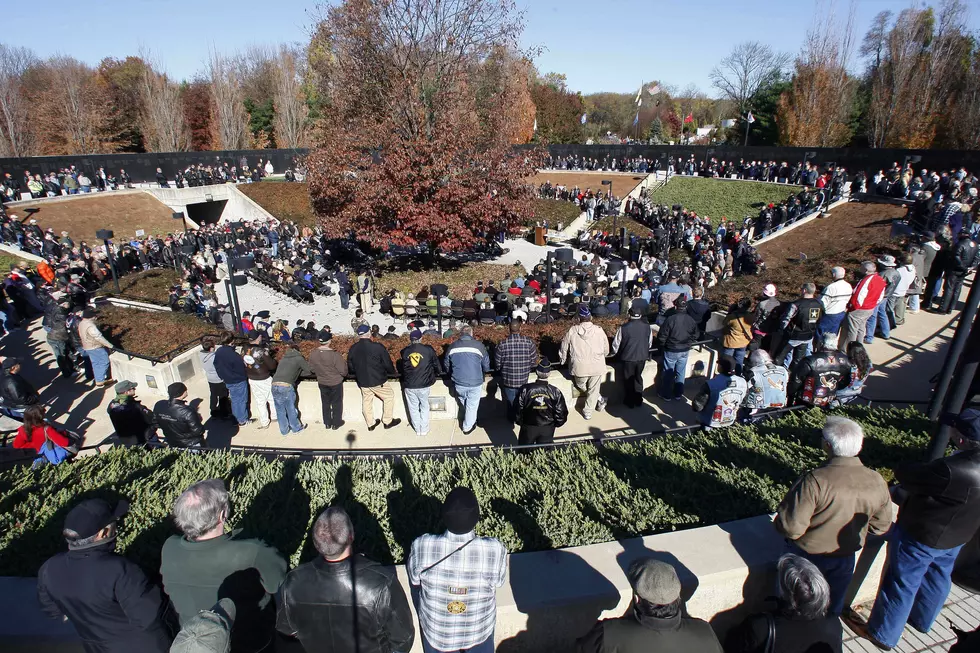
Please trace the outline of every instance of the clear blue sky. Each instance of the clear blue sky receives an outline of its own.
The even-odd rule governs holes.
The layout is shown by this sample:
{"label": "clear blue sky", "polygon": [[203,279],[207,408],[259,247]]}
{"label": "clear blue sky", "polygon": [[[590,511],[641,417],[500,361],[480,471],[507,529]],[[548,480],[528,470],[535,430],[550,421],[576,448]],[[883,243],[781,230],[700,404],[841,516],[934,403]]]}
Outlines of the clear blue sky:
{"label": "clear blue sky", "polygon": [[[660,80],[683,88],[692,82],[713,96],[708,77],[711,68],[740,40],[759,40],[785,52],[796,53],[811,22],[814,0],[755,3],[735,0],[517,0],[528,14],[524,45],[545,48],[536,63],[540,72],[565,72],[571,89],[585,93],[601,91],[632,92],[644,81]],[[30,47],[43,58],[61,52],[95,65],[104,56],[123,57],[145,46],[173,77],[189,79],[202,70],[210,46],[227,53],[254,45],[274,45],[281,42],[306,42],[317,5],[311,0],[238,0],[230,3],[219,0],[101,0],[91,3],[63,0],[45,1],[35,29],[9,30],[0,41]],[[856,32],[860,40],[874,15],[884,9],[900,10],[910,4],[909,0],[857,0]],[[980,30],[980,3],[976,3],[969,18],[970,29]],[[846,13],[849,0],[837,0],[838,10]]]}

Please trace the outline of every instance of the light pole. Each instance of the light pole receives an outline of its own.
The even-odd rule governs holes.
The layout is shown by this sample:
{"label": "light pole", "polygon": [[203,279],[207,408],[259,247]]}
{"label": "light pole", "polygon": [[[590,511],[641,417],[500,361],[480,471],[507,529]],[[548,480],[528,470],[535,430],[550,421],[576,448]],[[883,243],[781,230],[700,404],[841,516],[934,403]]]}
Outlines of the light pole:
{"label": "light pole", "polygon": [[229,280],[230,290],[229,297],[235,322],[235,329],[237,334],[242,334],[241,314],[237,290],[237,283],[234,273],[237,269],[242,271],[256,267],[254,257],[249,256],[236,258],[232,259],[230,255],[226,253],[226,263]]}
{"label": "light pole", "polygon": [[99,230],[95,233],[97,239],[103,240],[108,258],[110,269],[114,284],[117,294],[121,293],[112,253],[112,249],[109,241],[114,235],[112,230]]}
{"label": "light pole", "polygon": [[607,179],[601,181],[601,185],[609,187],[608,191],[607,200],[608,205],[611,212],[613,212],[613,216],[614,222],[613,227],[614,235],[617,228],[618,218],[618,214],[614,210],[612,202],[612,180]]}

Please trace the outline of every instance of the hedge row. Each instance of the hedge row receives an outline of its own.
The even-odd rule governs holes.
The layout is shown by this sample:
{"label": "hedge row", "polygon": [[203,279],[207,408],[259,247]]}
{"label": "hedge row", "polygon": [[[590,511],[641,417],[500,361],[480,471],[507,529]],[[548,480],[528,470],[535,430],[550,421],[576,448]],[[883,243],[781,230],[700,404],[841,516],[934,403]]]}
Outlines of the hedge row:
{"label": "hedge row", "polygon": [[[221,452],[199,455],[163,450],[116,449],[64,465],[39,469],[11,468],[0,472],[0,575],[33,576],[43,561],[64,547],[59,534],[67,511],[79,499],[98,496],[113,500],[125,495],[133,504],[118,540],[118,548],[150,571],[158,569],[162,542],[175,531],[168,512],[180,491],[197,480],[220,476],[228,481],[233,501],[233,525],[278,547],[295,565],[315,555],[306,535],[315,517],[329,504],[345,505],[355,524],[357,549],[376,559],[390,563],[403,561],[415,536],[440,530],[440,501],[459,483],[474,488],[484,513],[479,532],[500,538],[511,552],[568,547],[728,521],[771,512],[800,472],[821,463],[819,432],[825,415],[813,409],[754,426],[600,446],[586,443],[522,454],[491,448],[476,456],[423,457],[388,460],[355,458],[349,461],[280,459],[269,460],[257,455]],[[916,411],[852,408],[845,411],[864,425],[867,437],[861,459],[888,477],[895,463],[920,458],[928,439],[929,421]]]}

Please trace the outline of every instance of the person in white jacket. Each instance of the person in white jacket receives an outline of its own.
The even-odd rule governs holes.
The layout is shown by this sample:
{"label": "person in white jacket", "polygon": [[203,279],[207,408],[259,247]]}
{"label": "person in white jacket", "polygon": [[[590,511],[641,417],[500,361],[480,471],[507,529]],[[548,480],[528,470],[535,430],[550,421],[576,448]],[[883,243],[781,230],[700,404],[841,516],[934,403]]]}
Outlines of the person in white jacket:
{"label": "person in white jacket", "polygon": [[588,420],[593,416],[594,411],[602,411],[608,400],[600,396],[600,384],[606,372],[606,358],[609,354],[609,340],[602,328],[592,322],[592,317],[588,306],[583,304],[579,308],[579,317],[580,323],[570,328],[562,342],[559,353],[561,365],[568,364],[575,387],[586,395],[582,415]]}
{"label": "person in white jacket", "polygon": [[845,280],[846,270],[842,267],[838,266],[831,269],[833,281],[824,288],[820,296],[820,300],[824,309],[824,313],[817,325],[814,342],[822,343],[825,334],[829,333],[839,334],[841,326],[847,314],[847,305],[853,292],[851,284]]}

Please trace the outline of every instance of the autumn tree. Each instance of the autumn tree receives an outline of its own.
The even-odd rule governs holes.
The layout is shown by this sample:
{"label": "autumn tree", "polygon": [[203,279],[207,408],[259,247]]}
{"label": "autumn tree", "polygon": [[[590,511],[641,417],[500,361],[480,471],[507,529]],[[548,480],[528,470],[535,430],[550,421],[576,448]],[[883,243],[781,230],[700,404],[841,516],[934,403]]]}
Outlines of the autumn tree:
{"label": "autumn tree", "polygon": [[182,84],[181,93],[181,108],[185,124],[188,130],[189,146],[190,151],[203,151],[215,149],[214,144],[215,129],[213,125],[213,110],[212,95],[209,82],[204,79],[197,79],[192,82]]}
{"label": "autumn tree", "polygon": [[526,180],[534,171],[534,160],[512,150],[509,130],[494,131],[492,124],[482,123],[475,91],[481,67],[499,47],[516,50],[522,23],[511,5],[495,0],[348,0],[329,9],[315,32],[317,88],[323,98],[324,116],[320,123],[317,146],[308,158],[311,203],[327,233],[333,237],[352,237],[383,249],[392,245],[423,246],[431,252],[464,250],[491,238],[494,233],[513,231],[530,216],[532,191]]}
{"label": "autumn tree", "polygon": [[99,64],[97,72],[101,84],[106,87],[112,110],[113,122],[106,128],[115,135],[119,143],[119,151],[128,152],[145,152],[142,116],[143,110],[142,85],[147,66],[146,61],[140,56],[128,56],[123,59],[104,58]]}
{"label": "autumn tree", "polygon": [[853,33],[854,9],[853,4],[843,26],[836,17],[835,2],[831,0],[829,4],[818,3],[814,15],[813,25],[806,34],[802,48],[796,59],[792,87],[780,97],[778,117],[782,145],[829,147],[845,145],[850,141],[852,133],[851,118],[857,82],[847,72],[853,48]]}
{"label": "autumn tree", "polygon": [[301,54],[292,48],[284,46],[279,49],[274,92],[274,109],[273,126],[276,145],[285,148],[301,148],[309,146],[309,108],[304,85],[305,65]]}
{"label": "autumn tree", "polygon": [[210,84],[212,125],[215,148],[221,150],[236,150],[248,148],[249,143],[248,117],[244,105],[245,98],[238,67],[235,62],[214,51],[210,55],[207,65],[208,76]]}
{"label": "autumn tree", "polygon": [[533,139],[536,110],[530,90],[531,78],[534,73],[533,65],[525,56],[500,46],[474,68],[474,88],[476,105],[481,127],[481,132],[494,138],[500,137],[513,144],[529,143]]}
{"label": "autumn tree", "polygon": [[169,79],[166,74],[155,71],[151,66],[145,66],[140,88],[142,130],[147,151],[156,152],[174,152],[187,150],[189,142],[188,127],[182,103],[182,90],[180,85]]}
{"label": "autumn tree", "polygon": [[0,43],[0,157],[15,157],[30,156],[37,153],[35,146],[35,137],[29,120],[30,106],[24,84],[25,73],[37,61],[34,53],[26,48],[10,46]]}
{"label": "autumn tree", "polygon": [[961,0],[943,0],[937,13],[932,7],[903,9],[895,18],[889,11],[881,12],[875,17],[862,45],[861,53],[867,60],[869,96],[866,123],[868,141],[871,147],[923,148],[931,146],[945,123],[966,74],[972,42],[967,33],[965,21],[966,7]]}
{"label": "autumn tree", "polygon": [[751,108],[750,100],[759,90],[779,78],[789,62],[789,55],[775,52],[768,45],[753,41],[739,43],[710,73],[711,84],[727,99],[734,103],[739,115],[745,115]]}
{"label": "autumn tree", "polygon": [[550,143],[576,143],[582,141],[582,128],[580,120],[585,108],[582,96],[567,90],[565,75],[550,73],[531,80],[530,87],[531,98],[535,108],[535,116],[538,127],[536,135],[537,140]]}

